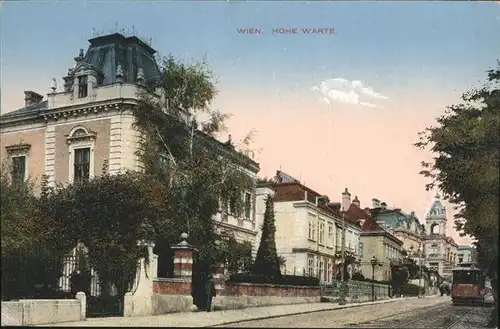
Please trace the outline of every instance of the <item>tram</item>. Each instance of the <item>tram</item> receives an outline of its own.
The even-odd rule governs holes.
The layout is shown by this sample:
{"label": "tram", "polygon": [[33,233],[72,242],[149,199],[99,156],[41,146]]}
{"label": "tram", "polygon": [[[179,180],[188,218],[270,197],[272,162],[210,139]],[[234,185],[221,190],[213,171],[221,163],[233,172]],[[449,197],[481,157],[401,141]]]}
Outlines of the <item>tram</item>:
{"label": "tram", "polygon": [[483,305],[484,303],[486,290],[485,283],[485,276],[482,270],[473,264],[468,264],[468,266],[461,266],[453,269],[452,289],[451,290],[452,301],[453,305],[464,304],[472,304]]}

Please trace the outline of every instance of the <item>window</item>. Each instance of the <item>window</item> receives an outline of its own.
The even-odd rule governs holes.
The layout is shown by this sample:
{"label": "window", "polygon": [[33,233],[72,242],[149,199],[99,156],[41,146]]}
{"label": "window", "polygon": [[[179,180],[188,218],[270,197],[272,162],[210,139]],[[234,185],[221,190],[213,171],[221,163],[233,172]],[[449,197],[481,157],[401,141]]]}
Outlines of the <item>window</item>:
{"label": "window", "polygon": [[342,242],[342,231],[341,233],[342,229],[337,227],[336,234],[336,246],[340,247],[338,248],[340,249]]}
{"label": "window", "polygon": [[223,203],[222,206],[221,217],[221,221],[224,222],[228,222],[228,213],[227,209],[228,209],[227,203]]}
{"label": "window", "polygon": [[12,183],[14,186],[18,186],[23,184],[26,178],[26,156],[16,156],[12,157]]}
{"label": "window", "polygon": [[315,216],[311,214],[308,214],[308,238],[311,240],[316,241],[316,223]]}
{"label": "window", "polygon": [[230,197],[229,202],[229,213],[234,215],[236,212],[236,204],[237,200],[233,197]]}
{"label": "window", "polygon": [[90,169],[90,148],[81,148],[79,149],[75,149],[74,160],[74,180],[75,182],[87,180],[89,179]]}
{"label": "window", "polygon": [[329,223],[328,226],[328,241],[329,243],[327,244],[332,245],[333,243],[334,235],[333,224]]}
{"label": "window", "polygon": [[250,219],[251,217],[251,202],[252,194],[247,192],[245,194],[244,204],[245,206],[245,217],[246,219]]}
{"label": "window", "polygon": [[159,169],[163,171],[169,168],[168,167],[169,160],[166,154],[160,153],[158,156],[158,163]]}
{"label": "window", "polygon": [[463,257],[459,257],[458,260],[459,263],[463,263]]}
{"label": "window", "polygon": [[483,279],[484,281],[484,276],[478,271],[457,271],[453,273],[453,283],[458,283],[475,284],[480,283]]}
{"label": "window", "polygon": [[[88,130],[82,126],[75,126],[70,132],[67,138],[67,142],[69,145],[69,153],[70,153],[68,165],[69,166],[68,179],[70,182],[74,182],[84,180],[88,180],[94,176],[94,151],[96,134]],[[113,170],[110,165],[109,171]]]}
{"label": "window", "polygon": [[314,257],[312,256],[308,256],[308,274],[309,276],[313,276],[314,274]]}
{"label": "window", "polygon": [[324,274],[325,270],[324,261],[322,258],[318,263],[318,279],[319,277],[320,281],[324,281]]}
{"label": "window", "polygon": [[364,246],[363,242],[360,241],[359,244],[359,248],[358,253],[360,258],[364,257],[363,256],[364,248],[363,250]]}
{"label": "window", "polygon": [[87,76],[82,76],[78,77],[78,98],[83,98],[87,97],[88,93],[88,83],[87,85],[88,80]]}
{"label": "window", "polygon": [[324,244],[324,235],[325,225],[324,221],[320,221],[319,228],[319,242],[320,244]]}

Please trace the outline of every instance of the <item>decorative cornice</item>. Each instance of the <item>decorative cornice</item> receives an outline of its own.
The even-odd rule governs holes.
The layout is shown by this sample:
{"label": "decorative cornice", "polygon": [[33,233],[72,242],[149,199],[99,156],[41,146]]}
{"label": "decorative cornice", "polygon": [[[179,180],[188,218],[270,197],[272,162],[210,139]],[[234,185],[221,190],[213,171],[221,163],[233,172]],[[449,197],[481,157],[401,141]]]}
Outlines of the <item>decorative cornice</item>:
{"label": "decorative cornice", "polygon": [[235,230],[243,232],[248,234],[255,235],[253,236],[257,235],[257,232],[238,226],[227,223],[219,222],[215,222],[217,226],[225,227],[234,231]]}
{"label": "decorative cornice", "polygon": [[[313,210],[314,212],[318,212],[322,215],[331,219],[333,219],[336,221],[342,221],[342,219],[335,216],[316,206],[312,203],[306,200],[302,200],[300,201],[292,201],[295,208],[307,208]],[[348,221],[346,221],[346,224],[348,224]]]}
{"label": "decorative cornice", "polygon": [[20,144],[10,145],[5,147],[6,151],[9,153],[21,151],[29,151],[31,147],[31,144],[22,143]]}
{"label": "decorative cornice", "polygon": [[13,117],[0,117],[0,126],[15,125],[19,124],[22,122],[32,122],[43,121],[47,122],[51,120],[58,120],[62,118],[77,117],[84,115],[101,113],[112,110],[120,110],[122,111],[131,109],[139,103],[136,99],[128,98],[123,99],[114,99],[110,101],[92,102],[76,105],[72,104],[67,106],[50,109],[33,113],[25,113],[27,114]]}
{"label": "decorative cornice", "polygon": [[123,111],[132,109],[138,102],[132,99],[125,99],[120,101],[107,102],[91,103],[83,104],[79,106],[70,105],[63,108],[57,108],[46,111],[43,115],[45,121],[52,120],[58,120],[62,118],[76,117],[84,115],[85,116],[89,114],[96,114],[113,110],[118,110]]}
{"label": "decorative cornice", "polygon": [[398,238],[386,231],[369,231],[367,232],[361,232],[361,236],[383,236],[388,238],[400,245],[404,245],[403,241],[399,240]]}
{"label": "decorative cornice", "polygon": [[314,254],[325,257],[335,258],[335,255],[333,254],[329,254],[325,253],[309,248],[292,248],[292,252],[295,253],[309,253]]}
{"label": "decorative cornice", "polygon": [[91,142],[94,140],[95,140],[97,134],[93,132],[89,132],[89,133],[84,135],[72,136],[66,135],[67,143],[69,144],[84,143]]}

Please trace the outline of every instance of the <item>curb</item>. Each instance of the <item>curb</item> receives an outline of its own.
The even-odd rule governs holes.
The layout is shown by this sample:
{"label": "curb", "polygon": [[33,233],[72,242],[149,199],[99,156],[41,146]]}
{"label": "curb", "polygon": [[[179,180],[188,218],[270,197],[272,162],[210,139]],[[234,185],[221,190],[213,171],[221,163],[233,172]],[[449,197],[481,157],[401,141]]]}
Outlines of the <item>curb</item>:
{"label": "curb", "polygon": [[[315,310],[307,311],[303,311],[278,315],[274,315],[257,317],[250,319],[238,320],[225,322],[213,325],[207,326],[202,326],[207,328],[234,324],[252,321],[259,320],[263,320],[283,317],[296,315],[300,315],[314,313],[331,311],[349,308],[353,308],[358,307],[371,305],[382,304],[404,300],[408,300],[420,298],[416,296],[411,296],[413,297],[393,298],[379,301],[371,302],[359,303],[355,303],[343,305],[338,305],[335,307],[328,309]],[[423,296],[423,298],[435,297],[439,295],[429,295],[427,296]]]}

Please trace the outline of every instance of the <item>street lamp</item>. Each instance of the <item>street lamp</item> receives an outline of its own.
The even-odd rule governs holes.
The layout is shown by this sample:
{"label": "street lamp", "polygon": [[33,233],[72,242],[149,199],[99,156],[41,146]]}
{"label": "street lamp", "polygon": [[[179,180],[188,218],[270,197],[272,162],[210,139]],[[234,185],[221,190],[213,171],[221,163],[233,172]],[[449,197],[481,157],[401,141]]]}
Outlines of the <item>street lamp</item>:
{"label": "street lamp", "polygon": [[[423,266],[423,258],[422,260],[423,254],[423,248],[419,245],[418,249],[419,257],[419,268],[420,272],[419,279],[419,285],[418,296],[420,299],[420,289],[422,286],[422,282]],[[425,281],[424,283],[424,295],[425,293]]]}
{"label": "street lamp", "polygon": [[346,304],[345,293],[345,284],[344,280],[345,264],[345,210],[346,209],[342,208],[342,232],[341,259],[341,277],[340,294],[339,305],[344,305]]}
{"label": "street lamp", "polygon": [[374,283],[375,279],[374,272],[375,274],[375,267],[378,263],[378,259],[373,255],[370,261],[372,268],[372,301],[375,301],[375,291],[374,287],[375,287]]}

